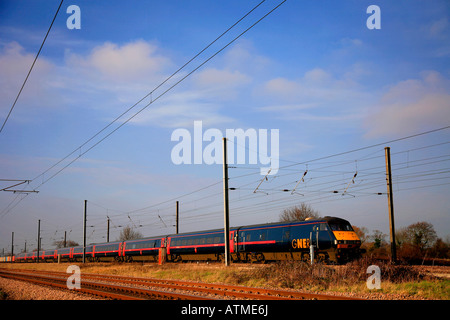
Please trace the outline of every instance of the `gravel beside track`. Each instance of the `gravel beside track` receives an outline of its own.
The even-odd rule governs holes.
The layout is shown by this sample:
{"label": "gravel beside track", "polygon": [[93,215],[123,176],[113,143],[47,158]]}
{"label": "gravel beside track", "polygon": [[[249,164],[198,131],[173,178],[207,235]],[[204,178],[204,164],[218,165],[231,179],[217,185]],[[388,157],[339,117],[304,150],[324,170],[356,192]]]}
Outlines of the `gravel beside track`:
{"label": "gravel beside track", "polygon": [[[108,299],[131,300],[149,300],[171,299],[182,300],[204,300],[215,299],[213,298],[200,295],[182,294],[177,293],[170,290],[155,290],[143,288],[137,288],[129,286],[112,283],[86,281],[82,281],[80,292],[84,294],[93,294],[96,296],[105,297]],[[24,272],[22,271],[0,270],[0,276],[3,277],[10,278],[28,283],[30,281],[35,284],[60,288],[64,291],[67,288],[66,283],[68,275],[64,273],[56,275],[55,272],[48,272],[38,271],[34,272],[32,271]]]}
{"label": "gravel beside track", "polygon": [[[305,300],[352,300],[356,297],[351,297],[318,294],[306,293],[302,293],[297,291],[255,288],[240,286],[225,285],[202,283],[189,281],[169,280],[162,280],[147,278],[141,278],[93,274],[84,273],[82,277],[82,291],[88,290],[86,288],[94,287],[103,291],[113,291],[118,293],[122,292],[147,299],[201,299],[245,299],[258,300],[262,299],[267,300]],[[67,273],[57,272],[9,270],[0,270],[0,276],[9,277],[17,277],[25,279],[29,278],[31,282],[43,279],[45,283],[57,281],[65,283],[68,276]],[[107,296],[119,299],[128,298],[124,296]],[[98,294],[97,292],[88,292]]]}
{"label": "gravel beside track", "polygon": [[0,291],[6,294],[6,299],[9,300],[103,300],[98,298],[87,295],[77,293],[73,291],[55,289],[43,286],[31,284],[23,281],[19,281],[0,277]]}
{"label": "gravel beside track", "polygon": [[[164,280],[149,278],[131,277],[83,273],[82,280],[86,284],[91,281],[109,284],[113,284],[119,280],[123,282],[120,284],[129,287],[138,287],[172,293],[178,293],[182,295],[195,295],[198,297],[189,298],[224,299],[277,299],[301,298],[296,295],[302,292],[295,291],[296,294],[291,296],[280,295],[275,292],[271,292],[269,296],[263,296],[266,289],[260,289],[252,288],[253,293],[262,296],[246,297],[233,294],[234,292],[245,291],[240,289],[245,287],[203,283],[201,282],[170,280]],[[103,298],[83,293],[33,284],[21,281],[4,278],[0,276],[0,292],[5,293],[0,295],[0,299],[19,300],[106,300]],[[331,295],[337,300],[350,299],[387,300],[415,300],[424,298],[418,296],[411,296],[407,294],[398,294],[375,292],[360,293],[340,292],[322,292],[314,298],[314,293],[310,292],[311,296],[304,295],[303,299],[324,299],[323,294]],[[32,272],[37,275],[46,273],[50,276],[67,278],[68,274],[64,272],[46,271],[36,271]],[[433,270],[426,270],[431,273],[434,272],[448,276],[448,270],[435,267]],[[216,293],[217,290],[224,290],[225,294]],[[18,271],[27,273],[31,271],[26,270]],[[291,290],[281,290],[285,292]],[[158,300],[165,298],[161,297]]]}

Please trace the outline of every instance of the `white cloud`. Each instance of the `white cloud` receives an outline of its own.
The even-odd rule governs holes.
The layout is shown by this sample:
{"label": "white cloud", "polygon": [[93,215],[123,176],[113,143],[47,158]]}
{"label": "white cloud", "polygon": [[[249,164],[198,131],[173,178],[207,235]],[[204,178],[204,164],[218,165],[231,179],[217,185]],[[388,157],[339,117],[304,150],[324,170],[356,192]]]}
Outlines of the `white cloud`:
{"label": "white cloud", "polygon": [[355,64],[355,70],[344,74],[341,78],[337,78],[327,71],[321,68],[315,68],[304,73],[302,77],[294,80],[280,77],[269,80],[265,83],[260,91],[262,95],[266,97],[267,105],[259,108],[260,111],[276,113],[279,119],[295,121],[299,120],[322,121],[342,121],[358,119],[362,117],[365,112],[369,95],[355,79],[361,73],[356,70],[361,67]]}
{"label": "white cloud", "polygon": [[266,94],[274,95],[280,97],[284,99],[289,99],[289,97],[293,97],[295,100],[295,96],[297,96],[302,88],[301,87],[300,83],[280,77],[278,77],[267,82],[264,87]]}
{"label": "white cloud", "polygon": [[245,86],[251,83],[251,77],[236,70],[210,68],[192,75],[192,83],[193,85],[192,90],[198,91],[206,98],[211,101],[229,101],[237,98],[238,95],[245,90]]}
{"label": "white cloud", "polygon": [[[164,50],[152,44],[142,41],[137,41],[119,46],[112,43],[106,43],[96,47],[86,56],[70,54],[67,60],[69,68],[76,76],[76,88],[93,96],[98,100],[103,97],[103,102],[92,107],[107,109],[111,115],[104,118],[110,121],[116,116],[110,110],[124,110],[133,104],[160,84],[172,72],[176,69],[175,63],[160,53]],[[251,82],[250,77],[232,68],[221,69],[212,67],[198,71],[184,81],[179,87],[187,88],[182,92],[178,87],[164,94],[164,92],[186,75],[185,71],[179,73],[158,89],[123,119],[127,118],[158,97],[158,100],[148,106],[146,110],[142,112],[130,121],[130,124],[159,126],[171,128],[192,125],[194,120],[202,120],[213,125],[231,121],[232,119],[220,113],[222,103],[236,98],[243,86]]]}
{"label": "white cloud", "polygon": [[321,84],[328,83],[332,81],[332,77],[329,73],[324,70],[320,68],[315,68],[305,73],[304,78],[304,80],[308,82],[321,83]]}
{"label": "white cloud", "polygon": [[449,35],[445,33],[448,31],[450,25],[447,17],[445,17],[433,22],[429,27],[429,34],[433,37],[445,37]]}
{"label": "white cloud", "polygon": [[246,73],[252,74],[256,74],[261,72],[265,72],[270,67],[273,62],[268,58],[264,56],[260,55],[254,47],[251,41],[241,39],[234,45],[226,51],[223,57],[223,64],[228,68],[234,70],[245,70]]}
{"label": "white cloud", "polygon": [[164,98],[149,107],[131,122],[140,125],[152,125],[170,128],[187,127],[191,127],[194,120],[201,120],[209,126],[215,126],[233,121],[230,117],[220,114],[219,110],[220,106],[211,101],[205,100],[205,96],[200,91],[192,91],[188,92],[175,93]]}
{"label": "white cloud", "polygon": [[100,73],[101,76],[109,81],[118,82],[140,81],[151,78],[164,72],[171,63],[170,59],[162,55],[159,48],[157,46],[141,40],[119,46],[116,44],[108,42],[94,48],[86,58],[79,55],[73,54],[69,56],[69,64],[74,68],[83,68],[86,72],[93,73],[91,72]]}
{"label": "white cloud", "polygon": [[232,89],[248,83],[252,80],[250,77],[238,71],[224,70],[219,70],[214,68],[210,68],[198,73],[194,77],[194,81],[199,88],[211,88],[223,90],[224,89]]}
{"label": "white cloud", "polygon": [[319,104],[333,100],[345,100],[359,94],[358,90],[360,89],[357,83],[351,77],[354,73],[348,72],[341,78],[335,78],[332,74],[321,68],[315,68],[304,73],[302,78],[293,80],[279,77],[266,82],[263,88],[263,93],[278,100],[285,101],[302,101],[302,105],[306,102],[313,102]]}
{"label": "white cloud", "polygon": [[[54,106],[72,111],[87,113],[93,111],[101,122],[108,122],[130,107],[156,87],[176,69],[176,63],[170,59],[165,50],[154,43],[139,40],[119,45],[115,43],[108,42],[95,46],[86,53],[65,52],[65,59],[58,63],[54,63],[44,57],[40,57],[19,102],[27,105],[28,109],[32,106],[37,110]],[[193,120],[201,120],[212,126],[232,122],[232,117],[223,115],[228,104],[249,91],[249,86],[253,80],[249,75],[247,65],[255,55],[249,43],[242,42],[229,49],[222,57],[215,59],[215,64],[208,63],[208,68],[202,68],[183,81],[182,85],[178,86],[166,94],[133,119],[130,124],[159,126],[164,127],[180,127],[192,124]],[[6,114],[34,58],[33,54],[27,53],[18,43],[11,43],[4,47],[0,55],[0,100],[2,113]],[[123,117],[122,121],[129,118],[132,114],[160,95],[189,71],[182,71],[157,90],[140,104]],[[64,115],[52,114],[43,119],[51,120]],[[30,121],[38,118],[30,117]],[[26,120],[22,115],[21,120]]]}
{"label": "white cloud", "polygon": [[400,135],[409,134],[423,130],[431,129],[448,125],[450,118],[450,80],[434,70],[422,73],[421,79],[410,79],[400,82],[393,86],[383,95],[371,114],[366,118],[365,125],[367,129],[366,137],[371,137],[391,135]]}
{"label": "white cloud", "polygon": [[[21,94],[12,115],[11,119],[24,121],[33,118],[30,113],[32,110],[41,112],[47,109],[57,107],[55,96],[56,92],[52,90],[51,82],[55,66],[43,57],[39,57],[35,64],[33,69]],[[0,104],[1,116],[6,115],[9,111],[32,65],[35,56],[25,52],[24,48],[14,41],[5,45],[0,55]]]}
{"label": "white cloud", "polygon": [[424,24],[420,29],[421,34],[417,35],[418,36],[428,40],[426,47],[429,54],[433,57],[446,57],[450,56],[450,35],[450,23],[448,17],[443,17],[439,19],[434,19],[428,23]]}

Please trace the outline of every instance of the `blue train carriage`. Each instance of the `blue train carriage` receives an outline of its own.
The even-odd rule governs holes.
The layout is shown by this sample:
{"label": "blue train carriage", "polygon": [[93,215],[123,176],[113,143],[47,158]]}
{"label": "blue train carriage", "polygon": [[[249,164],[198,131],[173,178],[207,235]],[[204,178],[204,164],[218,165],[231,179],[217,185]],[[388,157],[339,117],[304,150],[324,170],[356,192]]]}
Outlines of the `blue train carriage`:
{"label": "blue train carriage", "polygon": [[301,257],[300,253],[297,258],[290,248],[292,223],[275,223],[271,224],[265,224],[241,227],[231,231],[232,240],[230,249],[233,248],[232,261],[251,262],[260,262],[284,260],[293,260],[302,258]]}
{"label": "blue train carriage", "polygon": [[127,262],[136,261],[152,261],[157,262],[162,248],[165,248],[166,236],[160,236],[158,237],[154,237],[142,239],[134,240],[128,240],[123,243],[122,248],[122,260]]}
{"label": "blue train carriage", "polygon": [[224,229],[217,229],[201,232],[187,233],[169,236],[167,238],[167,261],[175,262],[184,261],[222,261],[224,258]]}
{"label": "blue train carriage", "polygon": [[340,263],[354,259],[359,257],[361,253],[359,249],[361,242],[349,223],[349,222],[343,219],[332,217],[324,217],[324,218],[287,223],[278,223],[241,227],[231,231],[233,238],[231,245],[232,252],[231,256],[234,261],[253,262],[278,261],[281,260],[297,260],[310,261],[310,245],[314,245],[315,260],[327,263]]}
{"label": "blue train carriage", "polygon": [[25,260],[25,262],[35,262],[37,259],[37,252],[35,251],[29,253],[26,253]]}
{"label": "blue train carriage", "polygon": [[54,262],[57,258],[56,254],[56,250],[52,249],[54,250],[44,250],[40,256],[40,258],[42,261],[49,262]]}
{"label": "blue train carriage", "polygon": [[71,260],[71,258],[72,248],[68,247],[64,247],[66,248],[61,248],[56,250],[56,259],[59,259],[60,262],[70,262]]}
{"label": "blue train carriage", "polygon": [[123,243],[121,242],[109,242],[111,243],[107,243],[97,244],[93,245],[92,254],[92,260],[95,261],[123,261],[122,247]]}
{"label": "blue train carriage", "polygon": [[[81,262],[83,258],[83,246],[77,246],[71,248],[70,259],[71,262]],[[93,256],[93,245],[88,245],[87,247],[86,245],[85,255],[86,261],[90,262],[94,261]]]}

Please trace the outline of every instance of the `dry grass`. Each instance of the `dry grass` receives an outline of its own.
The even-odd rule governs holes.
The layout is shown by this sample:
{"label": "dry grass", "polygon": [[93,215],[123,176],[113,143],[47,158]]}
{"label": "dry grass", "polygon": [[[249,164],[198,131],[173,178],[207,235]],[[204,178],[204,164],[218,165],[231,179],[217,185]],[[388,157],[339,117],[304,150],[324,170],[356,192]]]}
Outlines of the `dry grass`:
{"label": "dry grass", "polygon": [[[438,279],[421,272],[416,268],[406,265],[393,265],[389,263],[366,258],[341,266],[329,266],[318,264],[312,266],[306,263],[298,262],[282,262],[264,265],[258,264],[232,264],[229,268],[219,264],[191,263],[159,265],[155,263],[142,264],[138,263],[129,264],[91,263],[83,265],[79,263],[82,272],[89,273],[110,274],[139,277],[147,277],[163,279],[173,279],[263,287],[297,289],[316,292],[349,292],[366,295],[381,294],[387,293],[392,294],[404,295],[414,298],[443,299],[450,300],[450,280]],[[37,264],[6,264],[1,267],[41,270],[65,271],[70,264],[43,263]],[[366,286],[366,282],[369,275],[366,272],[369,265],[379,265],[381,272],[382,290],[369,290]]]}
{"label": "dry grass", "polygon": [[260,278],[265,278],[276,286],[290,288],[308,288],[313,287],[319,290],[327,290],[331,288],[347,287],[361,283],[365,284],[368,277],[367,268],[371,265],[376,265],[380,267],[381,271],[381,281],[393,283],[414,282],[421,281],[425,276],[410,266],[400,265],[392,265],[389,263],[377,261],[371,261],[368,259],[362,259],[342,266],[330,266],[319,264],[311,265],[299,262],[281,262],[267,267],[256,272],[255,277]]}

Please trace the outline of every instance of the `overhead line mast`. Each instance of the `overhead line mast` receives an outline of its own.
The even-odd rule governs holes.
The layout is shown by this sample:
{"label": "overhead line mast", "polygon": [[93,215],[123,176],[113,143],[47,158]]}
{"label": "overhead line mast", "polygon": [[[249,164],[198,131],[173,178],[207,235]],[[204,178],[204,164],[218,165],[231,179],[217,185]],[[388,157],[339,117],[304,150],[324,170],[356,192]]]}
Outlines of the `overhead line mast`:
{"label": "overhead line mast", "polygon": [[392,180],[391,164],[390,151],[390,147],[385,147],[386,167],[386,177],[388,197],[389,213],[390,240],[391,244],[391,260],[394,264],[397,260],[396,249],[395,236],[394,213],[393,195]]}
{"label": "overhead line mast", "polygon": [[224,136],[223,141],[223,175],[224,197],[224,233],[225,255],[225,265],[229,267],[230,259],[230,249],[229,247],[230,241],[229,214],[229,208],[228,185],[228,176],[227,153],[227,140]]}

